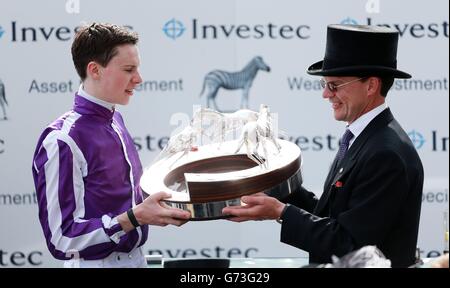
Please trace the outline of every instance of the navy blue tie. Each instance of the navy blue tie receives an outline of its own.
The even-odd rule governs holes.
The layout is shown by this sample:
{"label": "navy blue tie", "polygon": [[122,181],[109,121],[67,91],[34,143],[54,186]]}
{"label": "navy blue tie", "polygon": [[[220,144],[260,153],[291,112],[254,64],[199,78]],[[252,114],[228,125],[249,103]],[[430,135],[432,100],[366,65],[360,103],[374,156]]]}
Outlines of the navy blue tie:
{"label": "navy blue tie", "polygon": [[348,149],[350,141],[353,137],[354,136],[352,132],[348,129],[347,128],[344,134],[341,139],[339,150],[336,157],[337,161],[337,163],[339,162],[343,159],[345,154]]}

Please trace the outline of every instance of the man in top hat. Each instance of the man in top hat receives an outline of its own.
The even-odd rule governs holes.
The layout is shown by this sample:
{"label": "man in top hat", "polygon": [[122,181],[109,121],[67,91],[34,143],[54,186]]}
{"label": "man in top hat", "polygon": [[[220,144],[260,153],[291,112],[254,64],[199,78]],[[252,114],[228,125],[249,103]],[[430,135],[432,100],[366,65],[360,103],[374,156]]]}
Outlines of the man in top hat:
{"label": "man in top hat", "polygon": [[238,222],[247,220],[276,219],[281,223],[281,241],[309,252],[311,263],[330,263],[332,255],[340,257],[367,245],[376,245],[391,262],[392,267],[406,267],[414,263],[418,232],[424,172],[421,161],[408,136],[396,120],[385,102],[387,94],[396,78],[411,78],[409,74],[396,69],[398,32],[384,27],[348,25],[328,25],[325,59],[309,66],[307,74],[322,76],[323,97],[331,103],[335,119],[347,123],[346,131],[340,142],[340,147],[326,179],[322,196],[318,200],[313,193],[301,187],[281,202],[262,193],[243,197],[242,201],[248,205],[224,208],[223,213],[237,216],[231,219]]}

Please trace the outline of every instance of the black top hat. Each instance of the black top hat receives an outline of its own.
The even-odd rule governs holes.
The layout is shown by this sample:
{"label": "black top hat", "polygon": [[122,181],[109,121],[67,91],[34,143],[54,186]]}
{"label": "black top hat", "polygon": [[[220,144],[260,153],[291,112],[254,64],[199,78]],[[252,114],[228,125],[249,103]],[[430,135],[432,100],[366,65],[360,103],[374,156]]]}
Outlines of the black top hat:
{"label": "black top hat", "polygon": [[386,27],[359,25],[329,25],[327,29],[327,35],[326,50],[324,60],[313,64],[308,68],[307,73],[311,75],[334,76],[377,76],[381,77],[388,76],[396,78],[411,78],[411,75],[397,69],[397,62],[396,58],[398,39],[398,32],[392,29]]}

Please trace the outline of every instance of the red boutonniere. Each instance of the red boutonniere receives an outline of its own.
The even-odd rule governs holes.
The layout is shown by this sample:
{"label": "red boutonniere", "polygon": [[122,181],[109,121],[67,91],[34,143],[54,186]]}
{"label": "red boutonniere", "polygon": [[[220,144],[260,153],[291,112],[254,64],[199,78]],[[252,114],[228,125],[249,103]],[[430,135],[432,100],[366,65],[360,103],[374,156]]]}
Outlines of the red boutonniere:
{"label": "red boutonniere", "polygon": [[343,183],[341,181],[337,181],[335,184],[336,187],[339,188],[343,186]]}

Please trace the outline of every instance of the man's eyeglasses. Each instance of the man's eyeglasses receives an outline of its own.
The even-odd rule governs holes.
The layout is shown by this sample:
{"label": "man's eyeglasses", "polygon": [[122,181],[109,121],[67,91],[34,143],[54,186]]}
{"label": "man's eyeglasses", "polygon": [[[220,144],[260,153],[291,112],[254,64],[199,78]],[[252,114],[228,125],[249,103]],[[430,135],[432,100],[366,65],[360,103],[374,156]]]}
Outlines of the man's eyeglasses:
{"label": "man's eyeglasses", "polygon": [[364,79],[368,77],[362,77],[357,79],[356,79],[337,85],[332,82],[328,82],[324,79],[323,78],[320,80],[320,84],[323,89],[325,89],[326,86],[330,92],[336,92],[338,89],[339,88],[344,86],[355,82]]}

